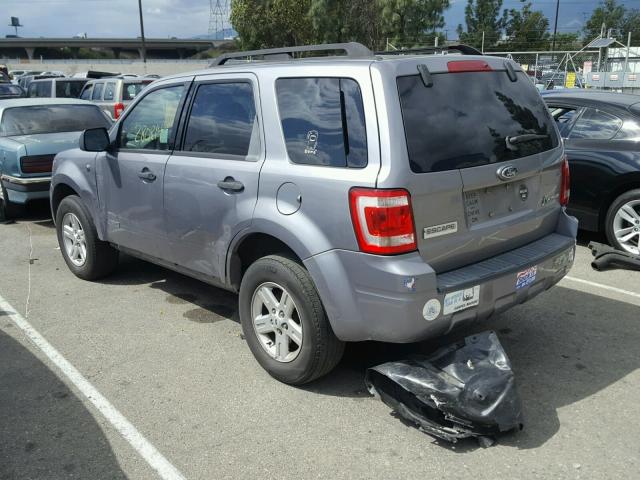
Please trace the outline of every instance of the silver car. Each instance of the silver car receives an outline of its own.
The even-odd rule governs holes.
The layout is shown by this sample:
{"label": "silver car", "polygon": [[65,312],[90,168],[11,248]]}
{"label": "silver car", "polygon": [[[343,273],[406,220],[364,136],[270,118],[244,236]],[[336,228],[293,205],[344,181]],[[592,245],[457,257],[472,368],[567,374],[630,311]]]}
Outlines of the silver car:
{"label": "silver car", "polygon": [[[327,373],[340,361],[345,341],[413,342],[447,333],[456,326],[482,320],[532,298],[557,283],[572,265],[578,221],[564,213],[569,194],[569,171],[556,126],[533,84],[513,61],[476,54],[463,45],[445,54],[376,55],[357,43],[239,53],[218,58],[210,69],[158,80],[141,94],[111,129],[85,130],[79,148],[56,156],[50,194],[62,254],[72,273],[92,281],[115,270],[122,251],[239,294],[239,315],[247,343],[259,363],[275,378],[291,384],[304,384]],[[343,56],[290,59],[291,53],[333,49],[345,51]]]}
{"label": "silver car", "polygon": [[113,120],[117,120],[125,109],[140,93],[144,88],[155,80],[151,79],[136,77],[132,78],[128,77],[116,78],[116,76],[98,79],[88,81],[80,93],[79,98],[90,101],[100,106]]}

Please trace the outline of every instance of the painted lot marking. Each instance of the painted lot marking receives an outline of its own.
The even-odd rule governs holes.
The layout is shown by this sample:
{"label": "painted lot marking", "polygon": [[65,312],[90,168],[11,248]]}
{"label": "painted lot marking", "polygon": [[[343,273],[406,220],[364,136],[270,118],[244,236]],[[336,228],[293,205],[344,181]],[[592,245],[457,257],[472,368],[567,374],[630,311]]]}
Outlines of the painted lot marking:
{"label": "painted lot marking", "polygon": [[574,282],[588,285],[594,287],[615,292],[637,298],[640,298],[640,293],[638,293],[618,288],[607,285],[594,282],[574,277],[569,276],[565,276],[563,280],[566,280]]}
{"label": "painted lot marking", "polygon": [[0,295],[0,310],[4,311],[11,320],[31,341],[93,405],[124,438],[164,480],[185,480],[185,478],[130,422],[69,362],[21,315]]}

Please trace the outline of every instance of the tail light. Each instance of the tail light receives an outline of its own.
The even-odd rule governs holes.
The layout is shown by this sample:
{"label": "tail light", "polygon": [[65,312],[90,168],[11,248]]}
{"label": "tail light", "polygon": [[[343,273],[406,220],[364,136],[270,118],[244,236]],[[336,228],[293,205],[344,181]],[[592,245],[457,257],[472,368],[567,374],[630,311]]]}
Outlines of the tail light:
{"label": "tail light", "polygon": [[350,192],[350,205],[352,221],[361,252],[377,254],[396,254],[409,252],[417,249],[416,236],[409,192],[403,189],[385,190],[362,188],[353,188]]}
{"label": "tail light", "polygon": [[52,169],[53,161],[55,154],[49,154],[45,155],[40,155],[24,156],[20,158],[20,168],[23,173],[28,174],[47,173],[51,173]]}
{"label": "tail light", "polygon": [[562,206],[567,206],[569,202],[570,194],[570,170],[568,160],[565,155],[562,166],[561,182],[560,187],[560,196],[559,201]]}
{"label": "tail light", "polygon": [[114,106],[114,119],[118,119],[122,113],[124,111],[125,107],[123,103],[116,103]]}

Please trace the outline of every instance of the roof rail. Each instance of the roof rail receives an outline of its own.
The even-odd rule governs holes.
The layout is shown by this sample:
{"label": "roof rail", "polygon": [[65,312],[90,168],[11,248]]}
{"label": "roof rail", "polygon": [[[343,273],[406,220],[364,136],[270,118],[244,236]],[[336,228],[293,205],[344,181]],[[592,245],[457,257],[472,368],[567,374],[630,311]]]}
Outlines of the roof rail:
{"label": "roof rail", "polygon": [[373,58],[373,52],[363,45],[356,42],[351,42],[347,43],[342,43],[287,47],[228,53],[221,55],[214,59],[209,67],[224,65],[228,60],[249,58],[249,61],[253,61],[250,57],[262,57],[260,60],[266,61],[273,60],[293,59],[293,53],[340,51],[345,52],[347,58]]}
{"label": "roof rail", "polygon": [[463,44],[451,44],[447,45],[430,47],[423,47],[410,49],[374,52],[378,55],[401,55],[424,54],[430,54],[443,53],[446,51],[456,51],[464,55],[483,55],[483,53],[473,47]]}

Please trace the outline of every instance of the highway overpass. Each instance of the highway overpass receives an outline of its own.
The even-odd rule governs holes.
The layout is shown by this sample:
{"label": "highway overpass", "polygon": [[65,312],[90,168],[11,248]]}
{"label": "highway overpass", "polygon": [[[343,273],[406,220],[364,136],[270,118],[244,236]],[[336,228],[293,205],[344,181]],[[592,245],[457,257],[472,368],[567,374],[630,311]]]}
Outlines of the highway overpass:
{"label": "highway overpass", "polygon": [[[82,48],[98,48],[104,50],[111,50],[115,58],[119,58],[122,52],[136,52],[142,59],[143,53],[143,47],[141,38],[23,38],[0,38],[0,58],[26,58],[32,60],[41,56],[45,58],[54,58],[53,51],[67,48],[76,53]],[[157,58],[187,58],[199,52],[213,48],[229,42],[229,40],[169,39],[147,38],[145,42],[147,56]]]}

